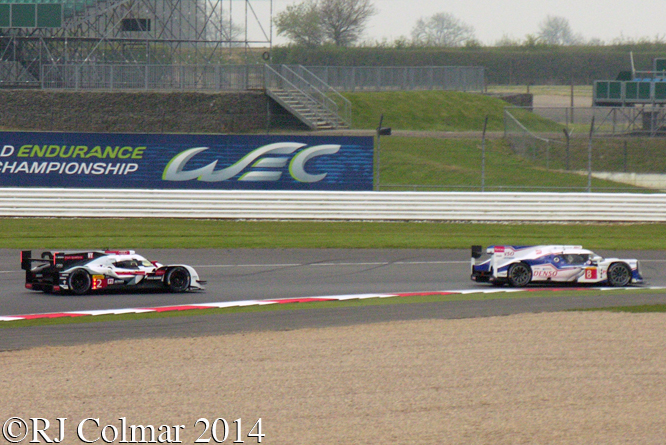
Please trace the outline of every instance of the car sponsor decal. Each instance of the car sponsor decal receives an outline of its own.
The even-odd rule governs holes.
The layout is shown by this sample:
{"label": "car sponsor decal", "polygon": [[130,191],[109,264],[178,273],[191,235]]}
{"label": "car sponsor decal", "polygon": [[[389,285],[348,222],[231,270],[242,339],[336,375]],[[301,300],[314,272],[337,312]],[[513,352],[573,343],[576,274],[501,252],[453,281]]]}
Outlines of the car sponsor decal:
{"label": "car sponsor decal", "polygon": [[104,275],[92,275],[92,282],[91,289],[94,290],[102,289],[107,287],[108,283],[108,282]]}
{"label": "car sponsor decal", "polygon": [[532,273],[534,278],[553,278],[557,277],[558,273],[558,270],[553,268],[533,268]]}
{"label": "car sponsor decal", "polygon": [[596,273],[598,272],[597,268],[586,268],[585,270],[585,274],[584,276],[586,280],[593,280],[597,279],[598,274]]}

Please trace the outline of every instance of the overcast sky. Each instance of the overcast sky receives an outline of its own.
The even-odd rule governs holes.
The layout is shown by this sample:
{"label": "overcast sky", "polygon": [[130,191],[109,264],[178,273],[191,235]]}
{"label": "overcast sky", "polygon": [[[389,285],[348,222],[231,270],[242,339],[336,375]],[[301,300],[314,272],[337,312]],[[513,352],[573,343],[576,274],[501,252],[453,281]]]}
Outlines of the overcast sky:
{"label": "overcast sky", "polygon": [[[574,34],[581,34],[586,40],[597,38],[609,42],[618,37],[637,39],[644,37],[652,40],[656,37],[666,38],[666,0],[539,0],[457,0],[372,0],[379,13],[372,18],[366,31],[366,39],[380,41],[384,39],[391,41],[401,36],[409,37],[412,29],[419,18],[428,17],[440,12],[449,13],[474,28],[476,37],[483,45],[492,45],[504,36],[522,41],[527,34],[536,34],[539,29],[539,24],[549,15],[567,18]],[[274,0],[274,15],[282,11],[289,5],[302,2],[299,0]]]}

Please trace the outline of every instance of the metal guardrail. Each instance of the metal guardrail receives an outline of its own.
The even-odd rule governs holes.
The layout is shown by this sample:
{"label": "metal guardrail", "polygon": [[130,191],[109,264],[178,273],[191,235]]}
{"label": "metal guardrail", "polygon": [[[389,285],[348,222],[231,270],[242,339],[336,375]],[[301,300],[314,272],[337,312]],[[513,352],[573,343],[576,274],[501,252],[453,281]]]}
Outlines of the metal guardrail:
{"label": "metal guardrail", "polygon": [[[202,65],[176,64],[172,65],[142,64],[105,64],[93,62],[70,64],[45,64],[40,67],[40,80],[35,79],[17,62],[0,64],[0,87],[5,83],[30,82],[44,89],[175,90],[232,91],[263,88],[264,65]],[[337,91],[386,91],[431,90],[483,91],[485,87],[484,67],[427,66],[423,67],[365,67],[343,66],[304,66],[314,76]],[[298,71],[299,66],[290,65],[291,70]]]}
{"label": "metal guardrail", "polygon": [[485,91],[485,72],[483,67],[475,66],[396,66],[392,67],[382,66],[305,66],[308,70],[338,91],[393,91],[428,90]]}
{"label": "metal guardrail", "polygon": [[41,86],[45,89],[64,89],[145,90],[191,90],[214,91],[240,91],[258,89],[263,89],[264,85],[263,65],[158,65],[136,64],[106,64],[84,63],[65,65],[42,65],[41,70]]}
{"label": "metal guardrail", "polygon": [[411,192],[333,192],[166,190],[67,189],[57,188],[0,188],[0,217],[34,217],[181,218],[246,219],[409,221],[572,222],[666,222],[666,194],[540,193],[527,193]]}

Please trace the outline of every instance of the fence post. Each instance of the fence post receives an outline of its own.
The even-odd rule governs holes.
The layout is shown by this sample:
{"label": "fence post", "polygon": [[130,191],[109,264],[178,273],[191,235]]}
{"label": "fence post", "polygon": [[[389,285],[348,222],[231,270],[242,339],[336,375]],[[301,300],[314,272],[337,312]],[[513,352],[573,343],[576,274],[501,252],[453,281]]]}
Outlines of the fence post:
{"label": "fence post", "polygon": [[380,137],[383,135],[387,136],[391,135],[392,131],[390,127],[382,127],[383,119],[383,114],[381,114],[379,124],[376,131],[377,137],[377,152],[376,161],[377,165],[376,170],[376,190],[379,191],[380,181]]}
{"label": "fence post", "polygon": [[587,192],[590,193],[592,185],[591,186],[592,172],[592,140],[594,129],[595,117],[593,116],[591,121],[589,137],[588,148],[588,177]]}
{"label": "fence post", "polygon": [[571,117],[571,122],[573,125],[574,121],[574,107],[575,109],[574,100],[574,80],[572,75],[571,82],[570,97]]}
{"label": "fence post", "polygon": [[570,168],[570,133],[568,129],[564,127],[563,131],[566,141],[566,152],[565,165],[565,169],[568,171]]}
{"label": "fence post", "polygon": [[487,114],[484,120],[482,136],[482,154],[481,177],[481,192],[485,192],[485,157],[486,133],[487,125],[489,116]]}

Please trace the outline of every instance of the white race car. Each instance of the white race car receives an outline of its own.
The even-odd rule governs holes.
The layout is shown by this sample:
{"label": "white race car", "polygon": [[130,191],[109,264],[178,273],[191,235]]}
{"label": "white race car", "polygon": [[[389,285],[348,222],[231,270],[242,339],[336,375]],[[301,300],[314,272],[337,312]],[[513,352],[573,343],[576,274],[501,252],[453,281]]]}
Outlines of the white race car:
{"label": "white race car", "polygon": [[471,279],[477,282],[489,282],[495,285],[508,284],[515,287],[523,287],[533,282],[546,283],[550,282],[592,284],[600,283],[619,287],[643,282],[638,259],[604,258],[580,246],[547,245],[535,246],[503,246],[489,246],[485,252],[491,257],[476,263],[483,255],[482,246],[472,246]]}
{"label": "white race car", "polygon": [[123,251],[49,251],[43,252],[39,258],[31,258],[31,250],[21,251],[21,266],[26,272],[26,288],[39,291],[58,293],[61,292],[81,295],[94,291],[154,289],[161,289],[172,292],[185,292],[191,290],[203,290],[205,282],[201,280],[195,269],[190,266],[178,264],[172,265],[164,265],[157,262],[152,262],[131,250]]}

